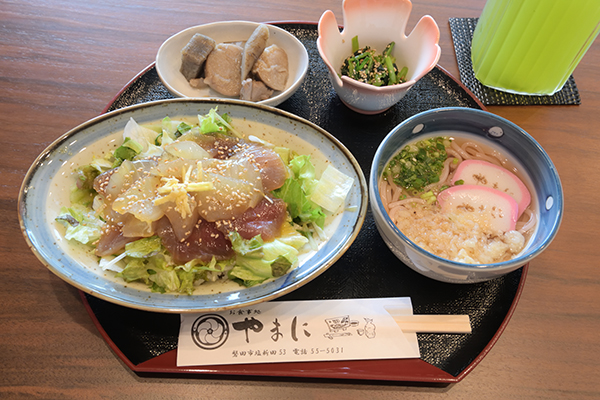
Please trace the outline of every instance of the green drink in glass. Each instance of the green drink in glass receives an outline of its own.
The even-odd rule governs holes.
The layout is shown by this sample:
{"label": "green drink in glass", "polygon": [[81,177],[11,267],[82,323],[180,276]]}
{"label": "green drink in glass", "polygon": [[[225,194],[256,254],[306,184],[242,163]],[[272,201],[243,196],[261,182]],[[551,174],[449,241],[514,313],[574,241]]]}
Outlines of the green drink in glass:
{"label": "green drink in glass", "polygon": [[488,0],[479,19],[473,36],[471,54],[474,72],[477,79],[486,86],[512,93],[532,95],[550,95],[560,90],[600,31],[600,0]]}

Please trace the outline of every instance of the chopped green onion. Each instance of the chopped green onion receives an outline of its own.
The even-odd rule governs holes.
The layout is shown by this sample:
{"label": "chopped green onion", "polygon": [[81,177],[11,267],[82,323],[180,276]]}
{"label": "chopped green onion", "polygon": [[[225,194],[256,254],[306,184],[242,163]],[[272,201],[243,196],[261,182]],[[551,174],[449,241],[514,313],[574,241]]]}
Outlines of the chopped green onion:
{"label": "chopped green onion", "polygon": [[391,177],[396,184],[403,187],[413,196],[419,195],[423,188],[433,183],[439,182],[440,175],[447,155],[446,151],[438,148],[437,144],[444,142],[445,138],[439,137],[437,138],[425,139],[404,147],[400,152],[391,159],[385,169],[388,177]]}

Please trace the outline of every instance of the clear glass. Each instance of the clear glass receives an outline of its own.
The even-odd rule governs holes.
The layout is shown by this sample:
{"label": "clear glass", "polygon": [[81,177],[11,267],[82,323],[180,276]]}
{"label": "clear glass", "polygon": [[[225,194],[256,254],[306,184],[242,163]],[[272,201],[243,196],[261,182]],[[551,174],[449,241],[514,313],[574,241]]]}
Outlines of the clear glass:
{"label": "clear glass", "polygon": [[479,19],[473,37],[471,53],[474,72],[477,79],[486,86],[512,93],[532,95],[550,95],[560,90],[600,31],[600,0],[488,0]]}

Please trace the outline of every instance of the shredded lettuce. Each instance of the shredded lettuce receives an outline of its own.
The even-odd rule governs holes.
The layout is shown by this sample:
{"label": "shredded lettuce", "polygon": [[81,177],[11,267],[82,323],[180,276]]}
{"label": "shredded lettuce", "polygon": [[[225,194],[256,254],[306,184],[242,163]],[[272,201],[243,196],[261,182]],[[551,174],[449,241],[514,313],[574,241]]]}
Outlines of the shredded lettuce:
{"label": "shredded lettuce", "polygon": [[325,215],[320,206],[311,201],[308,196],[317,181],[315,179],[315,170],[313,165],[310,161],[310,156],[302,155],[293,158],[289,163],[289,167],[292,174],[284,183],[282,187],[271,192],[274,196],[283,200],[287,203],[287,208],[294,222],[301,224],[313,223],[322,228],[324,227],[325,219]]}
{"label": "shredded lettuce", "polygon": [[[149,158],[155,156],[160,156],[163,151],[161,147],[156,145],[156,140],[158,135],[156,131],[138,124],[133,118],[130,118],[124,129],[123,136],[123,145],[115,151],[115,153],[125,146],[123,155],[132,155],[126,149],[134,150],[135,154],[133,158],[138,159]],[[118,157],[119,153],[114,155],[117,160],[131,160],[131,158]]]}
{"label": "shredded lettuce", "polygon": [[182,269],[178,269],[175,271],[179,280],[179,285],[178,292],[185,293],[189,295],[193,294],[195,288],[194,283],[196,279],[196,275],[197,275],[196,271],[186,271]]}
{"label": "shredded lettuce", "polygon": [[95,242],[100,239],[101,233],[101,229],[103,222],[92,212],[74,204],[73,206],[68,208],[64,207],[62,208],[58,217],[56,217],[56,221],[60,222],[67,227],[65,237],[68,240],[75,240],[84,244],[91,245]]}
{"label": "shredded lettuce", "polygon": [[284,223],[281,232],[281,236],[277,239],[283,243],[293,247],[299,250],[303,248],[310,241],[307,237],[303,235],[290,223]]}
{"label": "shredded lettuce", "polygon": [[[153,240],[136,244],[135,248],[139,248],[140,253],[130,252],[131,256],[126,257],[127,264],[123,269],[109,264],[119,260],[125,253],[109,262],[104,264],[104,269],[109,269],[118,272],[116,276],[121,278],[128,282],[137,281],[143,281],[150,287],[152,291],[161,293],[174,292],[193,294],[196,281],[202,281],[215,280],[225,272],[227,263],[217,261],[213,258],[208,264],[196,259],[181,265],[170,266],[167,262],[167,258],[163,252],[155,255],[150,255],[159,247],[150,244]],[[134,256],[142,256],[138,258]]]}
{"label": "shredded lettuce", "polygon": [[141,280],[148,284],[149,280],[149,275],[147,261],[142,259],[132,259],[127,262],[126,267],[116,276],[123,278],[126,282],[130,282],[134,281]]}
{"label": "shredded lettuce", "polygon": [[75,204],[88,207],[92,204],[96,193],[92,188],[80,188],[76,185],[72,185],[70,193],[70,200],[71,204]]}
{"label": "shredded lettuce", "polygon": [[[236,232],[231,232],[229,235],[233,248],[236,253],[236,264],[229,273],[230,279],[236,280],[241,284],[248,287],[261,283],[268,279],[284,275],[292,266],[298,262],[298,248],[277,239],[264,243],[260,235],[248,240],[244,239]],[[288,234],[289,238],[295,237],[293,243],[302,247],[307,241],[295,238],[298,234]]]}
{"label": "shredded lettuce", "polygon": [[129,257],[140,258],[146,258],[154,256],[162,251],[162,246],[160,237],[156,236],[151,236],[153,237],[139,239],[135,241],[126,244],[125,248],[125,252]]}
{"label": "shredded lettuce", "polygon": [[271,266],[271,262],[268,262],[258,257],[254,258],[255,257],[242,256],[238,255],[236,258],[236,265],[229,273],[229,278],[236,281],[244,286],[249,287],[259,284],[272,277],[273,277]]}
{"label": "shredded lettuce", "polygon": [[113,168],[112,164],[114,164],[106,158],[93,157],[92,161],[89,166],[98,171],[98,174],[105,172]]}
{"label": "shredded lettuce", "polygon": [[243,256],[256,252],[260,250],[264,243],[261,236],[258,235],[248,240],[242,238],[238,232],[230,232],[229,237],[230,241],[235,252]]}
{"label": "shredded lettuce", "polygon": [[227,114],[219,115],[217,111],[218,111],[218,107],[210,110],[209,113],[203,116],[198,114],[201,134],[215,133],[219,132],[224,133],[231,132],[235,136],[240,138],[243,136],[235,130],[231,124],[231,118]]}
{"label": "shredded lettuce", "polygon": [[274,277],[281,276],[293,265],[298,262],[298,250],[292,246],[286,244],[276,239],[272,241],[265,243],[262,248],[263,254],[263,260],[271,263],[272,274]]}
{"label": "shredded lettuce", "polygon": [[335,213],[343,204],[354,182],[354,179],[344,174],[331,165],[329,165],[323,173],[320,179],[313,189],[310,195],[310,199],[315,203],[331,213]]}
{"label": "shredded lettuce", "polygon": [[289,163],[289,166],[294,175],[299,182],[301,182],[302,188],[306,194],[312,193],[313,187],[316,185],[317,181],[315,178],[315,168],[311,161],[309,155],[302,155],[294,157]]}
{"label": "shredded lettuce", "polygon": [[116,149],[114,153],[114,158],[121,160],[133,160],[137,155],[141,153],[144,149],[142,145],[136,141],[128,137],[126,137],[121,146]]}
{"label": "shredded lettuce", "polygon": [[294,222],[301,224],[314,223],[322,228],[324,227],[325,219],[325,214],[320,207],[308,199],[307,195],[302,188],[302,183],[298,179],[292,178],[288,178],[282,187],[272,192],[274,196],[283,200],[287,203],[287,209]]}
{"label": "shredded lettuce", "polygon": [[76,204],[89,207],[92,203],[96,193],[93,187],[94,179],[102,172],[111,168],[112,164],[108,163],[108,168],[103,168],[99,163],[87,165],[77,168],[74,172],[76,183],[71,187],[70,198],[71,204]]}
{"label": "shredded lettuce", "polygon": [[181,282],[177,273],[173,267],[168,266],[164,257],[138,258],[129,258],[126,266],[120,273],[116,274],[127,282],[131,282],[141,280],[151,287],[152,291],[163,293],[168,292],[179,292]]}
{"label": "shredded lettuce", "polygon": [[158,267],[155,269],[151,269],[151,271],[156,271],[156,273],[150,274],[148,278],[151,283],[152,281],[152,290],[158,292],[162,293],[169,292],[178,292],[180,289],[180,280],[178,275],[176,271],[172,268],[166,266],[162,268]]}
{"label": "shredded lettuce", "polygon": [[182,282],[180,288],[180,292],[184,293],[192,294],[194,288],[184,281],[181,277],[189,274],[193,274],[193,280],[191,280],[191,284],[198,281],[202,282],[207,281],[214,282],[224,277],[227,271],[233,266],[231,260],[218,261],[213,257],[209,263],[205,263],[198,259],[195,259],[180,266],[176,266],[175,269],[179,275]]}
{"label": "shredded lettuce", "polygon": [[171,143],[177,139],[178,135],[178,130],[177,128],[180,122],[176,121],[172,121],[170,117],[166,116],[161,121],[161,132],[155,139],[155,145],[159,145],[164,146]]}

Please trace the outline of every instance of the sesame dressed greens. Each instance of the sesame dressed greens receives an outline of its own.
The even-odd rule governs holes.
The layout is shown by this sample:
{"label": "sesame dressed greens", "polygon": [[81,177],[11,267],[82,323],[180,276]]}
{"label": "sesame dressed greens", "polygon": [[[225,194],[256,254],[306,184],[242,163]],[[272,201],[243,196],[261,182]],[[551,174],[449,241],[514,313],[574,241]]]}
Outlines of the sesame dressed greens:
{"label": "sesame dressed greens", "polygon": [[396,64],[396,60],[392,53],[396,42],[389,43],[381,54],[377,54],[376,51],[368,46],[360,48],[357,35],[352,40],[352,50],[353,54],[345,60],[341,68],[341,75],[345,75],[358,81],[376,86],[387,86],[406,82],[406,76],[409,68],[403,67],[400,71]]}

